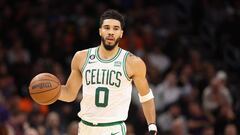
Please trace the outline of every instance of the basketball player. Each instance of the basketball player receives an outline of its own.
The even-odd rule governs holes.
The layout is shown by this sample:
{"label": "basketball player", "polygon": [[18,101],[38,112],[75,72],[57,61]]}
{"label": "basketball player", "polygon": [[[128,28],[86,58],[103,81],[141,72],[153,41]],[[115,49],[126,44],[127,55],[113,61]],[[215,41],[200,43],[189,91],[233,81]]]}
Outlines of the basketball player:
{"label": "basketball player", "polygon": [[66,84],[61,86],[61,92],[59,100],[70,102],[75,99],[81,86],[84,88],[82,88],[83,98],[81,102],[81,110],[78,115],[81,119],[79,127],[78,135],[126,135],[126,126],[123,121],[127,119],[131,97],[132,87],[132,80],[138,90],[140,102],[142,103],[143,111],[148,124],[149,134],[152,135],[157,135],[157,130],[155,118],[155,112],[154,97],[146,79],[146,67],[144,62],[140,58],[135,56],[129,52],[118,47],[119,42],[123,35],[124,19],[121,14],[114,10],[107,10],[101,15],[100,22],[99,34],[101,37],[101,44],[97,47],[77,52],[72,59],[71,68],[71,73]]}

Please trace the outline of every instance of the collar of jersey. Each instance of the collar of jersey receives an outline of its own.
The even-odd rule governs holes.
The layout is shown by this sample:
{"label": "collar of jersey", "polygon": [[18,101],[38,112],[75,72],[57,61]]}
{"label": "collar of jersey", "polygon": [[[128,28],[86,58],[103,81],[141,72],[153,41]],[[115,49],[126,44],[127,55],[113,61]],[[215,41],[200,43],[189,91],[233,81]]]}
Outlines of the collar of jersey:
{"label": "collar of jersey", "polygon": [[105,63],[109,63],[113,61],[119,56],[122,49],[120,47],[118,50],[117,54],[112,58],[108,60],[101,59],[99,55],[99,47],[97,47],[95,51],[96,51],[95,54],[96,52],[96,56],[99,61]]}

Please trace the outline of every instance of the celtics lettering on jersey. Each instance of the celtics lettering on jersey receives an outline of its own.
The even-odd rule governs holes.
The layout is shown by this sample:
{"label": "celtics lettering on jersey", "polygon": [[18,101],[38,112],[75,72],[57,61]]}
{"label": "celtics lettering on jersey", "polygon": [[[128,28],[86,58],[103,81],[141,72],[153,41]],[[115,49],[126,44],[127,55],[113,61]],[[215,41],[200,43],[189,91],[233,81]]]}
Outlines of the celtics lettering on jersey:
{"label": "celtics lettering on jersey", "polygon": [[122,74],[121,72],[109,69],[88,69],[86,70],[85,71],[85,77],[86,85],[89,85],[100,84],[113,86],[120,87],[121,83],[121,79],[119,78],[123,75]]}

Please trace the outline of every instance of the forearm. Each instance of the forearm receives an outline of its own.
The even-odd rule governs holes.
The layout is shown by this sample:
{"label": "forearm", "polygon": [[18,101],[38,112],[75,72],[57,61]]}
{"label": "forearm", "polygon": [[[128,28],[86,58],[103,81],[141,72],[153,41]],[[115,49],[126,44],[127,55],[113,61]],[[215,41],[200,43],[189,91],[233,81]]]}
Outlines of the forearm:
{"label": "forearm", "polygon": [[74,70],[74,68],[71,72],[71,73],[65,85],[61,85],[61,91],[60,95],[58,99],[62,101],[69,102],[71,102],[75,100],[77,96],[79,90],[82,84],[82,80],[80,72],[78,70]]}
{"label": "forearm", "polygon": [[156,123],[156,113],[154,99],[152,99],[150,100],[142,103],[142,105],[143,111],[148,124],[155,123]]}
{"label": "forearm", "polygon": [[73,93],[71,89],[68,89],[70,88],[66,86],[68,85],[61,85],[61,90],[60,95],[58,99],[62,101],[68,102],[72,102],[76,97],[77,93],[75,95],[74,91]]}

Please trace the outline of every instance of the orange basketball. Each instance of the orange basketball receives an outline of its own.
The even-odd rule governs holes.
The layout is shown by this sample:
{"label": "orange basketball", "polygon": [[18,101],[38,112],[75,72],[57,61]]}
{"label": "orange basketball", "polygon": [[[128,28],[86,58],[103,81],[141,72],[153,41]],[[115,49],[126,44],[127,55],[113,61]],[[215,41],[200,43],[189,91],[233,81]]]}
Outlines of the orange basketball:
{"label": "orange basketball", "polygon": [[34,101],[42,105],[48,105],[54,103],[58,98],[60,94],[60,90],[61,86],[59,79],[55,76],[49,73],[40,73],[31,80],[29,87],[29,91],[30,95]]}

